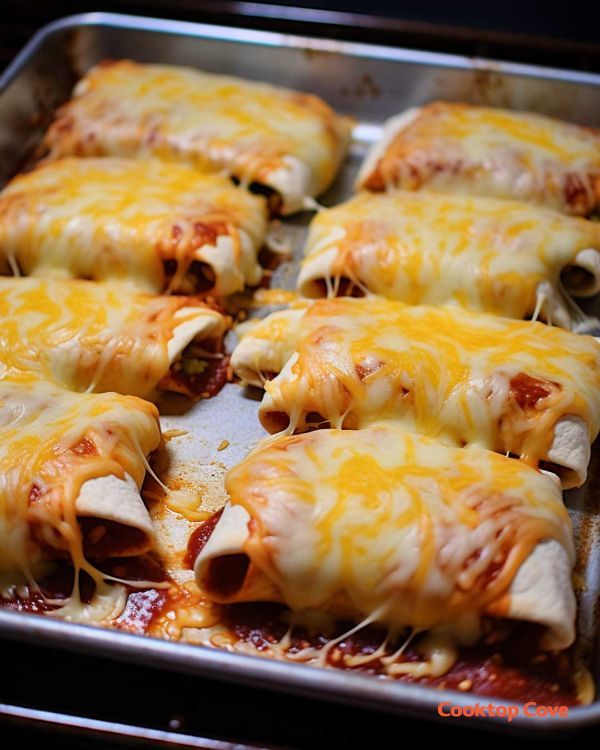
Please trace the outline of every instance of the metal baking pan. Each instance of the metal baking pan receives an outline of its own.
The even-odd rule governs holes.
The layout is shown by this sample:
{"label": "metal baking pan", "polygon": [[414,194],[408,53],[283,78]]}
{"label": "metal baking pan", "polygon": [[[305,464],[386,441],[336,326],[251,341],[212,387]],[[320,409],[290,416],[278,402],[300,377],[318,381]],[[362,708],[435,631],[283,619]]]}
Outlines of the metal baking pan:
{"label": "metal baking pan", "polygon": [[[338,110],[356,117],[355,140],[341,175],[322,202],[328,206],[348,196],[353,175],[368,145],[377,137],[383,119],[405,108],[438,98],[532,110],[584,124],[600,126],[600,75],[355,43],[171,21],[98,13],[69,17],[46,26],[28,44],[0,78],[0,180],[7,180],[25,164],[39,141],[56,107],[68,98],[76,80],[92,65],[104,58],[131,58],[144,62],[183,64],[222,73],[267,81],[319,94]],[[439,690],[369,676],[278,661],[56,621],[49,618],[0,610],[0,636],[245,684],[431,719],[437,718],[437,705],[443,700],[466,706],[476,699],[473,695]],[[221,477],[264,436],[257,418],[257,401],[231,383],[215,398],[201,402],[183,414],[165,404],[162,410],[163,429],[183,430],[187,434],[167,443],[170,473],[202,486],[206,509],[217,508],[225,499]],[[590,670],[600,686],[600,651],[595,604],[600,594],[600,513],[600,451],[594,451],[589,481],[583,488],[566,494],[574,525],[581,575],[585,583],[579,597],[579,634],[591,655]],[[494,719],[479,720],[485,727],[541,734],[584,727],[600,720],[600,698],[588,706],[570,709],[568,718],[527,719],[520,715],[510,723]],[[285,220],[285,231],[295,247],[293,259],[280,265],[273,278],[273,287],[293,288],[307,219],[306,215]],[[182,544],[188,529],[158,517],[164,555]],[[223,439],[230,441],[227,450],[216,452]]]}

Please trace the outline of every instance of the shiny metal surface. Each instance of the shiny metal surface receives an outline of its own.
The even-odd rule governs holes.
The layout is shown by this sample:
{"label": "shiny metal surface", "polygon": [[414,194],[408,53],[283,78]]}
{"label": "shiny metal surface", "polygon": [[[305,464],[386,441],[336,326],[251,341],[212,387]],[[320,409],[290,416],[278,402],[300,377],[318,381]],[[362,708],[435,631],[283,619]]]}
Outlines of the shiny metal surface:
{"label": "shiny metal surface", "polygon": [[[105,58],[130,57],[140,61],[180,64],[257,79],[318,93],[339,110],[356,117],[355,139],[349,158],[336,184],[322,200],[328,206],[348,196],[354,172],[369,143],[377,137],[382,120],[406,107],[439,98],[533,110],[589,125],[600,125],[600,76],[587,74],[345,42],[99,13],[72,17],[52,24],[38,33],[0,78],[0,179],[5,180],[27,163],[56,107],[68,98],[74,82],[94,63]],[[179,671],[383,710],[435,719],[441,699],[465,706],[474,702],[473,695],[437,690],[356,674],[276,661],[61,622],[52,619],[0,610],[0,632],[2,636]],[[162,428],[184,430],[186,434],[166,444],[171,471],[193,477],[205,487],[206,507],[216,507],[225,500],[221,479],[227,469],[238,461],[265,435],[257,420],[257,399],[237,385],[227,385],[217,398],[202,402],[182,414],[176,405],[162,404]],[[600,501],[600,454],[595,450],[587,486],[565,495],[574,523],[579,556],[579,573],[585,582],[580,595],[579,636],[592,655],[591,668],[600,685],[600,666],[596,604],[600,591]],[[519,716],[509,725],[503,720],[484,719],[487,728],[517,730],[543,734],[600,722],[600,700],[589,706],[572,709],[568,718],[525,719]],[[277,268],[272,286],[293,288],[308,215],[285,220],[286,232],[294,246],[294,258]],[[181,546],[186,529],[171,523],[165,530],[165,547]],[[226,451],[216,452],[221,440],[230,441]]]}
{"label": "shiny metal surface", "polygon": [[[11,722],[20,726],[27,726],[31,724],[44,727],[48,730],[76,732],[84,736],[92,734],[97,738],[107,742],[126,739],[132,742],[143,742],[145,747],[157,746],[175,748],[182,747],[203,750],[261,750],[260,746],[228,742],[181,733],[131,725],[118,722],[100,720],[59,713],[0,703],[0,720]],[[269,750],[277,750],[270,746]]]}

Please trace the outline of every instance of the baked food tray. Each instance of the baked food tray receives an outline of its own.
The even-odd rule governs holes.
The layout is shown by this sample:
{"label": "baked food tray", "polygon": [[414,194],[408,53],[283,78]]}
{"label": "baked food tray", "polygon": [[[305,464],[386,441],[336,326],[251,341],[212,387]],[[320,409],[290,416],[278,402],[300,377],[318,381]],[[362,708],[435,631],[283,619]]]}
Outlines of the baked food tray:
{"label": "baked food tray", "polygon": [[[383,120],[397,111],[437,98],[536,111],[587,125],[600,126],[600,76],[596,75],[339,41],[98,13],[71,17],[48,25],[37,34],[0,78],[0,179],[6,181],[29,160],[57,106],[68,98],[76,80],[95,63],[106,58],[132,58],[141,62],[181,64],[318,93],[337,110],[356,118],[353,145],[341,175],[322,201],[327,206],[348,197],[356,169],[370,144],[378,137]],[[473,705],[476,696],[340,671],[278,661],[56,621],[49,618],[0,610],[1,636],[189,673],[394,712],[435,719],[439,702],[447,700],[456,705]],[[217,397],[201,402],[183,412],[174,404],[162,404],[162,429],[185,433],[167,443],[168,479],[202,488],[204,510],[215,510],[225,501],[222,479],[226,470],[238,462],[265,435],[257,419],[258,402],[236,384],[227,384]],[[566,494],[578,550],[579,638],[589,655],[589,668],[600,685],[600,656],[595,605],[600,593],[600,562],[598,558],[600,453],[595,449],[586,486]],[[533,720],[520,714],[509,724],[503,719],[483,719],[487,726],[540,733],[580,728],[600,720],[600,698],[590,705],[570,709],[568,718],[558,717]],[[300,251],[309,216],[305,214],[283,221],[284,240],[293,246],[292,256],[278,267],[272,278],[272,288],[294,288]],[[156,518],[165,560],[190,529],[186,524],[178,524],[174,516]],[[264,304],[256,313],[264,314],[272,309]],[[226,450],[217,450],[227,440]]]}

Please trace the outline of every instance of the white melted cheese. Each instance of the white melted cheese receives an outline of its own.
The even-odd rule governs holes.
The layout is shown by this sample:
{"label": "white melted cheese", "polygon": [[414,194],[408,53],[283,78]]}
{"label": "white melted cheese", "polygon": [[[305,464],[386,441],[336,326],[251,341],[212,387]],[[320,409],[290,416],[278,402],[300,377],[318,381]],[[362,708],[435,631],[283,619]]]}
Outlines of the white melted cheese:
{"label": "white melted cheese", "polygon": [[128,60],[97,65],[77,84],[73,100],[63,107],[45,139],[53,157],[71,154],[90,156],[101,154],[126,157],[152,155],[165,159],[185,161],[205,169],[222,170],[236,177],[245,185],[255,182],[268,186],[281,194],[285,213],[302,210],[305,197],[318,195],[332,182],[349,142],[350,124],[316,96],[226,76],[216,75],[182,67],[138,64]]}
{"label": "white melted cheese", "polygon": [[301,334],[299,329],[305,310],[310,303],[295,302],[291,308],[274,312],[263,321],[251,320],[245,321],[235,328],[240,341],[232,353],[231,364],[236,374],[246,383],[260,387],[264,386],[265,381],[282,370],[290,354],[290,346],[293,347]]}
{"label": "white melted cheese", "polygon": [[[524,203],[491,199],[435,195],[400,191],[387,194],[360,194],[340,205],[320,213],[312,222],[298,283],[300,293],[312,297],[322,297],[326,288],[333,290],[337,279],[347,278],[366,291],[412,304],[455,304],[463,308],[517,318],[530,317],[535,312],[541,284],[547,284],[553,297],[560,301],[562,271],[566,291],[576,296],[588,296],[597,292],[600,285],[600,224]],[[554,323],[561,320],[555,308],[547,303],[541,306],[541,317]],[[570,311],[563,302],[564,314]],[[573,270],[580,269],[580,278]]]}
{"label": "white melted cheese", "polygon": [[[19,383],[3,380],[0,384],[0,571],[4,572],[3,587],[11,574],[36,590],[36,576],[41,562],[55,558],[71,558],[75,571],[74,591],[62,614],[73,619],[83,614],[79,597],[79,571],[86,571],[100,587],[106,577],[87,560],[83,549],[91,542],[83,539],[79,520],[88,516],[97,520],[95,531],[111,535],[103,543],[103,555],[137,555],[146,551],[153,545],[153,532],[149,517],[138,494],[146,471],[146,455],[160,444],[160,433],[157,410],[153,405],[134,397],[114,394],[83,394],[71,393],[41,381]],[[89,617],[115,608],[115,591],[102,588],[103,602],[95,600],[87,613]],[[113,525],[103,528],[102,521]]]}
{"label": "white melted cheese", "polygon": [[56,609],[47,611],[48,616],[56,617],[69,622],[74,622],[89,625],[105,624],[119,617],[125,608],[127,600],[127,590],[124,585],[100,581],[97,585],[93,596],[90,602],[82,602],[80,597],[72,596]]}
{"label": "white melted cheese", "polygon": [[359,174],[358,186],[376,190],[393,189],[426,190],[477,195],[536,202],[570,214],[588,215],[600,204],[600,131],[581,127],[537,114],[446,102],[433,102],[408,113],[409,118],[393,117],[385,131],[385,146],[376,143]]}
{"label": "white melted cheese", "polygon": [[72,390],[114,391],[143,397],[151,396],[173,363],[192,340],[220,340],[225,330],[225,317],[194,299],[183,296],[154,296],[133,291],[128,286],[104,284],[83,281],[30,278],[0,278],[0,379],[27,380],[34,374]]}
{"label": "white melted cheese", "polygon": [[[260,410],[261,421],[272,432],[302,430],[327,422],[334,427],[361,428],[383,418],[396,420],[406,428],[456,446],[468,444],[519,456],[535,465],[543,459],[567,469],[561,476],[566,487],[584,482],[590,445],[600,429],[600,346],[594,339],[537,323],[514,321],[489,315],[471,313],[452,307],[411,306],[377,297],[359,299],[343,298],[315,301],[298,319],[298,308],[267,317],[246,334],[231,360],[237,373],[260,372],[278,362],[285,363],[277,377],[264,384],[265,394]],[[542,384],[532,407],[528,405],[527,392],[532,387],[534,392]],[[264,360],[264,341],[271,341],[268,357]],[[519,403],[520,385],[526,393]]]}
{"label": "white melted cheese", "polygon": [[256,258],[267,230],[266,204],[262,198],[236,187],[223,175],[204,174],[189,166],[155,160],[97,159],[67,159],[41,164],[31,172],[19,175],[0,193],[0,257],[5,260],[5,273],[19,268],[23,274],[127,282],[142,290],[156,293],[167,289],[164,262],[173,261],[177,269],[168,291],[185,291],[185,275],[192,262],[198,261],[210,267],[215,278],[214,295],[227,295],[243,289],[244,284],[257,284],[263,274]]}
{"label": "white melted cheese", "polygon": [[[537,564],[535,577],[526,573],[519,578],[517,610],[513,611],[510,591],[518,572],[526,569],[533,553],[549,539],[557,544],[571,568],[574,560],[570,521],[556,480],[518,461],[476,448],[456,449],[409,433],[393,423],[380,423],[358,431],[324,430],[266,441],[227,474],[226,483],[231,502],[194,566],[200,588],[216,602],[279,600],[298,612],[313,610],[364,621],[385,623],[397,634],[407,627],[416,632],[432,629],[464,644],[476,638],[480,616],[490,614],[539,622],[539,613],[531,604],[551,590],[563,605],[548,623],[552,647],[563,648],[574,639],[574,598],[570,585],[554,588],[555,562],[562,574],[562,561],[546,556],[543,569]],[[434,640],[422,667],[397,667],[398,671],[420,670],[415,675],[445,673],[457,654]],[[245,555],[250,567],[234,583],[225,577],[218,562],[232,555]]]}

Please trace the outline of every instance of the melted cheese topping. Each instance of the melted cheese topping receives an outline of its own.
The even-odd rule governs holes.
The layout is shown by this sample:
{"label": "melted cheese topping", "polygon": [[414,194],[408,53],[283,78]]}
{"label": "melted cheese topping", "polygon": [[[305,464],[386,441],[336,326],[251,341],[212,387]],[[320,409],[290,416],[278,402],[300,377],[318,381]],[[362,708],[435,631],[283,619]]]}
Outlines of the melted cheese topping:
{"label": "melted cheese topping", "polygon": [[[334,208],[321,212],[312,222],[298,284],[300,291],[311,296],[322,296],[325,288],[334,289],[338,279],[347,278],[362,289],[412,304],[442,304],[451,302],[465,308],[517,318],[531,316],[536,308],[540,283],[549,282],[556,296],[560,295],[562,272],[578,266],[580,252],[589,249],[600,261],[600,224],[583,219],[568,217],[544,208],[508,201],[398,192],[385,195],[361,194]],[[587,287],[572,274],[563,280],[572,294],[588,294],[597,288],[600,278],[591,279]],[[546,320],[551,311],[543,310]]]}
{"label": "melted cheese topping", "polygon": [[164,263],[172,262],[177,268],[169,284],[170,291],[185,291],[185,275],[194,260],[209,265],[215,278],[214,294],[227,294],[243,289],[244,283],[257,284],[262,274],[256,258],[266,232],[266,208],[264,199],[237,188],[224,176],[203,174],[182,164],[166,164],[156,160],[132,161],[117,159],[69,159],[43,164],[31,172],[16,176],[0,194],[0,265],[5,261],[4,273],[17,269],[28,275],[127,281],[144,291],[159,292],[168,286]]}
{"label": "melted cheese topping", "polygon": [[76,87],[74,99],[62,108],[45,141],[54,157],[68,154],[134,156],[150,154],[164,159],[183,160],[205,169],[224,170],[246,184],[256,182],[270,187],[283,195],[285,212],[301,209],[305,196],[314,196],[323,191],[333,179],[347,146],[350,124],[317,97],[268,85],[181,67],[138,64],[127,60],[101,64],[90,71]]}
{"label": "melted cheese topping", "polygon": [[[0,570],[19,570],[35,588],[33,569],[36,562],[49,556],[70,557],[77,572],[83,569],[99,583],[104,577],[84,557],[84,544],[76,507],[82,486],[90,480],[107,477],[128,478],[140,488],[145,475],[147,454],[159,446],[160,438],[157,409],[151,404],[136,398],[112,393],[97,395],[70,393],[45,382],[16,383],[3,380],[0,384]],[[111,518],[111,495],[102,497],[102,505],[97,508],[98,516]],[[125,553],[117,540],[115,550]]]}
{"label": "melted cheese topping", "polygon": [[585,128],[539,115],[456,103],[434,102],[416,110],[413,117],[400,123],[394,133],[393,123],[389,135],[389,142],[383,153],[368,157],[359,179],[360,186],[380,191],[389,187],[413,190],[425,189],[444,192],[454,192],[533,201],[570,213],[587,215],[600,203],[600,131]]}
{"label": "melted cheese topping", "polygon": [[[264,384],[266,392],[260,410],[261,421],[271,432],[303,430],[326,423],[336,427],[363,428],[374,420],[395,419],[407,429],[435,437],[451,446],[469,444],[520,456],[534,464],[552,454],[555,427],[565,416],[581,419],[586,445],[596,437],[600,428],[600,346],[592,339],[538,323],[522,322],[462,311],[458,308],[414,307],[376,297],[361,299],[341,298],[314,302],[298,320],[298,309],[268,317],[248,332],[232,362],[238,373],[262,365],[263,340],[270,340],[269,362],[286,362],[279,375]],[[562,480],[568,485],[583,479],[565,475]],[[277,330],[271,338],[271,325]]]}
{"label": "melted cheese topping", "polygon": [[[250,516],[243,550],[251,562],[245,580],[256,579],[257,572],[272,582],[277,598],[295,610],[320,609],[339,615],[374,619],[398,629],[408,626],[417,631],[442,626],[464,636],[475,633],[479,616],[492,608],[497,615],[509,611],[509,589],[518,569],[542,540],[555,539],[565,548],[572,565],[574,558],[570,522],[556,480],[515,460],[475,448],[453,449],[427,438],[415,436],[392,424],[378,424],[357,432],[326,430],[267,442],[228,474],[226,484],[233,506],[242,506]],[[252,592],[242,586],[235,592],[227,580],[222,584],[226,601],[252,599]],[[219,580],[212,583],[218,592]]]}
{"label": "melted cheese topping", "polygon": [[169,345],[176,330],[201,316],[204,339],[221,339],[225,328],[225,321],[222,315],[192,298],[183,296],[159,297],[134,292],[120,285],[97,284],[92,282],[37,279],[0,279],[0,378],[29,380],[32,373],[72,390],[114,391],[140,396],[150,396],[170,368]]}

